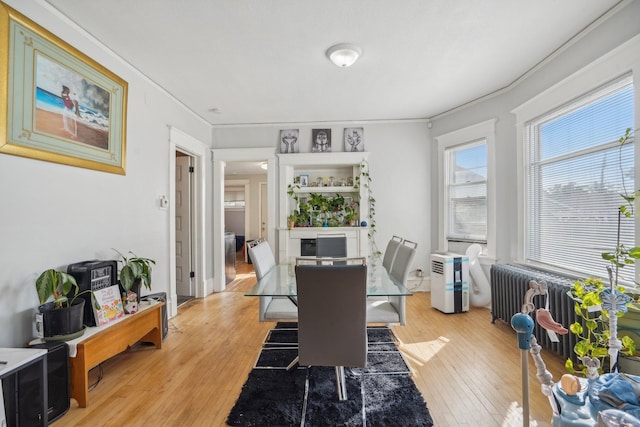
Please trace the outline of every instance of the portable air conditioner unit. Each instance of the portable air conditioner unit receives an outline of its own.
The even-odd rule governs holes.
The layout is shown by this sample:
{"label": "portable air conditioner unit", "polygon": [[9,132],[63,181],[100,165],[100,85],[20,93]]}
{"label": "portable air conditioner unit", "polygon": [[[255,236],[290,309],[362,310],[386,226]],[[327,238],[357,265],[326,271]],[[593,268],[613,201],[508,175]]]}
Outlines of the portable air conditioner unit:
{"label": "portable air conditioner unit", "polygon": [[469,263],[468,258],[461,255],[451,254],[431,254],[431,306],[445,313],[456,313],[467,312],[469,309]]}

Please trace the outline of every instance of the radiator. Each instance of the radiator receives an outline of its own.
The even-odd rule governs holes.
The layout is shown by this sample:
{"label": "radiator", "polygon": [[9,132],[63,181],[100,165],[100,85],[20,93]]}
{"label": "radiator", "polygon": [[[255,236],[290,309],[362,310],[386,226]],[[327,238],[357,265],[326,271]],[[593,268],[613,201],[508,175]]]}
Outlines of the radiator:
{"label": "radiator", "polygon": [[[574,310],[574,301],[566,294],[575,279],[560,276],[521,266],[506,264],[493,264],[490,269],[491,283],[492,324],[497,320],[501,320],[510,324],[512,316],[517,313],[521,312],[525,294],[528,289],[530,280],[540,281],[544,280],[548,287],[549,309],[555,321],[561,323],[566,329],[578,319]],[[558,335],[559,343],[551,342],[545,330],[535,322],[534,333],[539,344],[545,349],[558,354],[565,359],[570,358],[576,363],[577,359],[573,350],[577,340],[574,334]],[[545,296],[534,296],[534,303],[537,308],[545,308]],[[535,311],[531,315],[535,321]]]}

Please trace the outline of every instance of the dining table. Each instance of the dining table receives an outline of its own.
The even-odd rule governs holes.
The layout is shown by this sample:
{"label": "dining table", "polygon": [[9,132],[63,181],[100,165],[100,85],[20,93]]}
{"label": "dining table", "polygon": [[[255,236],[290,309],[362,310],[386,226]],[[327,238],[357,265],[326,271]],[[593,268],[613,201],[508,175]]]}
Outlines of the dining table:
{"label": "dining table", "polygon": [[[276,265],[245,293],[246,296],[254,296],[289,297],[296,298],[297,292],[295,270],[295,263],[283,263]],[[367,297],[373,297],[396,296],[409,296],[413,293],[407,289],[404,285],[391,276],[378,260],[375,261],[367,260]],[[306,258],[298,258],[306,261],[311,260],[321,263],[325,262],[322,258],[308,257]]]}

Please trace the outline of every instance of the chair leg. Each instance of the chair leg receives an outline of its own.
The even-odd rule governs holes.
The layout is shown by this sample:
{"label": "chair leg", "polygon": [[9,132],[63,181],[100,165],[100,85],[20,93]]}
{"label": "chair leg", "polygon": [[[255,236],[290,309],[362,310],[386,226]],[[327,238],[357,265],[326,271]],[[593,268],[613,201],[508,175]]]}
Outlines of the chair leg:
{"label": "chair leg", "polygon": [[296,356],[290,363],[287,367],[286,370],[288,371],[292,369],[298,362],[299,360],[299,356]]}
{"label": "chair leg", "polygon": [[336,377],[338,397],[341,402],[347,400],[347,392],[345,379],[344,368],[343,366],[335,366],[336,373]]}

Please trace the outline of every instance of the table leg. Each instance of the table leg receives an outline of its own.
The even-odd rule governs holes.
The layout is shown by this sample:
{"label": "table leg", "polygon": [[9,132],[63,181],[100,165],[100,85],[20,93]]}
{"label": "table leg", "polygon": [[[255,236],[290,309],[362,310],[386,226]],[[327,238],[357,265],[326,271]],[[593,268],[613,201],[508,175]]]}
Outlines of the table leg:
{"label": "table leg", "polygon": [[88,398],[88,367],[86,366],[85,359],[84,349],[82,345],[78,345],[76,357],[70,358],[70,387],[71,397],[75,399],[81,408],[85,408],[87,406]]}

